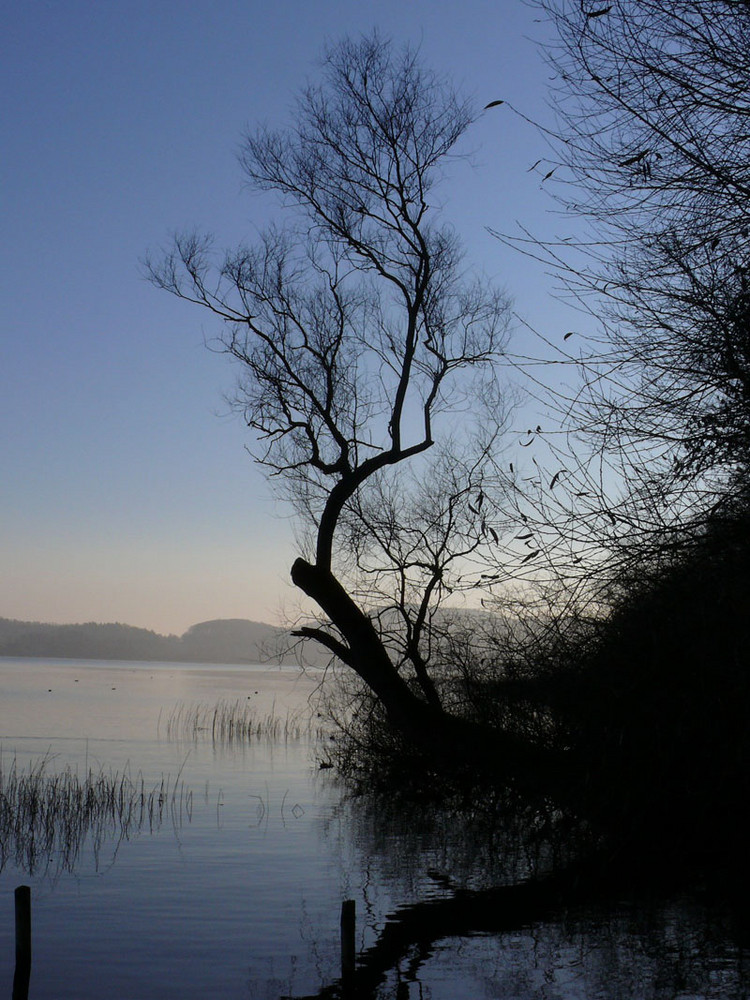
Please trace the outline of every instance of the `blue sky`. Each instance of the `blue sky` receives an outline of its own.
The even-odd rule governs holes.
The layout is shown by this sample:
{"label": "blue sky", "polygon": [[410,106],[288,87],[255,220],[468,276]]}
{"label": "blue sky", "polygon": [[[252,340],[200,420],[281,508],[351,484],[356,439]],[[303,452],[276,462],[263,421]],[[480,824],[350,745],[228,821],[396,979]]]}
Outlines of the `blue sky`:
{"label": "blue sky", "polygon": [[[51,621],[120,621],[174,633],[209,617],[245,617],[272,621],[295,601],[287,573],[293,557],[293,527],[245,450],[247,431],[222,401],[233,385],[232,367],[203,344],[215,332],[209,318],[146,283],[138,261],[183,228],[209,229],[227,246],[247,236],[269,218],[269,202],[244,190],[236,155],[242,132],[257,123],[287,121],[296,90],[312,75],[323,42],[377,27],[395,40],[420,44],[425,63],[448,74],[481,105],[501,97],[534,115],[542,111],[548,75],[533,40],[545,31],[523,0],[448,2],[254,2],[25,0],[6,9],[0,83],[4,150],[0,168],[2,240],[0,247],[0,408],[0,616]],[[457,164],[443,192],[445,214],[464,239],[469,261],[508,290],[520,314],[553,337],[568,328],[543,273],[501,246],[484,228],[511,229],[517,220],[543,231],[554,207],[529,167],[547,151],[539,135],[503,107],[484,114],[471,131],[472,161]]]}

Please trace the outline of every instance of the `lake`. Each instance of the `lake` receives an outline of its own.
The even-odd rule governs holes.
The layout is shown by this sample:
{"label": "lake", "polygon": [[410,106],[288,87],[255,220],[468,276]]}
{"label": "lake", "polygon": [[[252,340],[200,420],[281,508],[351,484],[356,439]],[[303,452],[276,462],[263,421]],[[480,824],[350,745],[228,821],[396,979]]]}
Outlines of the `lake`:
{"label": "lake", "polygon": [[[32,768],[38,789],[67,774],[61,793],[91,772],[120,796],[82,828],[64,819],[67,814],[36,816],[33,840],[4,813],[0,842],[0,995],[11,997],[14,967],[14,887],[31,886],[33,955],[29,995],[34,1000],[172,1000],[335,996],[340,969],[339,918],[342,900],[354,899],[357,910],[355,946],[371,973],[367,995],[396,998],[560,998],[740,998],[748,995],[744,915],[700,886],[674,894],[624,891],[605,902],[559,904],[537,917],[514,914],[512,896],[492,895],[525,861],[504,856],[508,844],[497,839],[477,813],[425,810],[347,794],[317,762],[320,744],[312,699],[320,677],[286,668],[0,659],[0,762],[6,789]],[[275,730],[240,739],[210,727],[218,703],[278,720]],[[202,704],[205,716],[190,715]]]}

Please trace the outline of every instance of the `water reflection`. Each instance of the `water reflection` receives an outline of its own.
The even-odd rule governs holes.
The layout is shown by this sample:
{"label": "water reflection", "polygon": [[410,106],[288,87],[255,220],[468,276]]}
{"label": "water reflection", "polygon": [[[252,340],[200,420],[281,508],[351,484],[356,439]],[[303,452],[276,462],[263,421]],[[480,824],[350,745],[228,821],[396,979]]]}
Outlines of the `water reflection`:
{"label": "water reflection", "polygon": [[[264,690],[257,673],[138,668],[28,665],[5,670],[0,719],[6,776],[17,753],[16,779],[50,746],[55,756],[41,774],[71,774],[66,794],[71,803],[91,803],[88,824],[58,808],[58,833],[53,837],[55,810],[26,811],[24,822],[0,824],[0,899],[0,992],[10,996],[13,948],[12,891],[32,868],[35,952],[32,985],[34,1000],[86,1000],[102,995],[102,969],[107,971],[107,995],[152,1000],[203,998],[340,997],[338,923],[341,900],[356,899],[357,996],[388,998],[496,997],[547,1000],[628,997],[652,998],[743,997],[747,992],[745,905],[747,883],[732,866],[725,885],[675,878],[668,886],[663,873],[611,864],[585,870],[592,838],[542,801],[526,809],[493,791],[420,803],[388,795],[351,797],[331,783],[331,771],[315,774],[306,743],[203,738],[167,740],[165,720],[172,704],[205,702],[211,689],[223,700],[259,703],[261,718],[288,680],[271,675]],[[112,779],[94,809],[99,774]],[[175,775],[162,791],[161,773]]]}
{"label": "water reflection", "polygon": [[[383,998],[470,996],[537,998],[639,997],[646,998],[745,997],[748,967],[739,945],[727,942],[727,921],[693,899],[660,900],[649,896],[605,902],[577,899],[573,887],[556,884],[501,888],[482,892],[460,892],[448,900],[431,900],[395,911],[380,931],[376,942],[360,955],[350,996]],[[343,995],[338,981],[308,997],[333,998]]]}
{"label": "water reflection", "polygon": [[[696,885],[674,884],[674,870],[662,881],[655,871],[559,856],[559,848],[532,823],[530,835],[519,836],[519,817],[500,814],[497,802],[463,812],[453,805],[417,807],[367,796],[345,801],[327,817],[325,835],[339,840],[344,868],[356,866],[355,858],[343,856],[347,847],[357,855],[364,878],[360,888],[358,940],[360,948],[352,985],[344,991],[341,979],[323,985],[304,1000],[354,996],[361,998],[457,997],[560,998],[640,997],[646,1000],[744,997],[748,995],[746,892],[703,873]],[[393,902],[384,920],[381,915],[386,898]]]}

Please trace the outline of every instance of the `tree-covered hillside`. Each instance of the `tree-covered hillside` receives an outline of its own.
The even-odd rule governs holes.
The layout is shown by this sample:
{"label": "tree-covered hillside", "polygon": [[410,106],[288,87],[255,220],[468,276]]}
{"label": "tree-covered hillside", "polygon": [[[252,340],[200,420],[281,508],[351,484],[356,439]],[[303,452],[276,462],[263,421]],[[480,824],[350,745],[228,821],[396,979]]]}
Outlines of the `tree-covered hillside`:
{"label": "tree-covered hillside", "polygon": [[73,658],[229,663],[258,663],[267,661],[295,663],[294,654],[284,651],[288,645],[288,635],[283,629],[267,624],[241,619],[215,620],[192,625],[182,636],[165,636],[149,630],[118,623],[53,624],[0,618],[0,656]]}

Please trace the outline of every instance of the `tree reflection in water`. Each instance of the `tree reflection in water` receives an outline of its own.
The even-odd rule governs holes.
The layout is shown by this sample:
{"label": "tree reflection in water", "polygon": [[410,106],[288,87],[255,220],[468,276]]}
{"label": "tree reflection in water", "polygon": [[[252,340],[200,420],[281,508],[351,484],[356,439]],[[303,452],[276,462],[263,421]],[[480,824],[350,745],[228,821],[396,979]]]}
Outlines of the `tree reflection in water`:
{"label": "tree reflection in water", "polygon": [[[592,849],[583,830],[574,830],[564,817],[544,811],[508,811],[509,802],[482,802],[477,807],[420,806],[372,795],[345,801],[328,822],[328,836],[335,836],[337,823],[351,828],[365,875],[365,904],[358,935],[361,948],[352,986],[345,992],[340,980],[322,986],[318,992],[295,1000],[333,1000],[338,997],[387,998],[474,996],[513,998],[654,998],[736,998],[748,996],[748,964],[742,951],[747,939],[745,888],[750,882],[736,870],[724,874],[688,866],[682,858],[670,864]],[[385,886],[394,899],[417,896],[419,900],[397,904],[383,921],[366,895],[375,885]]]}

